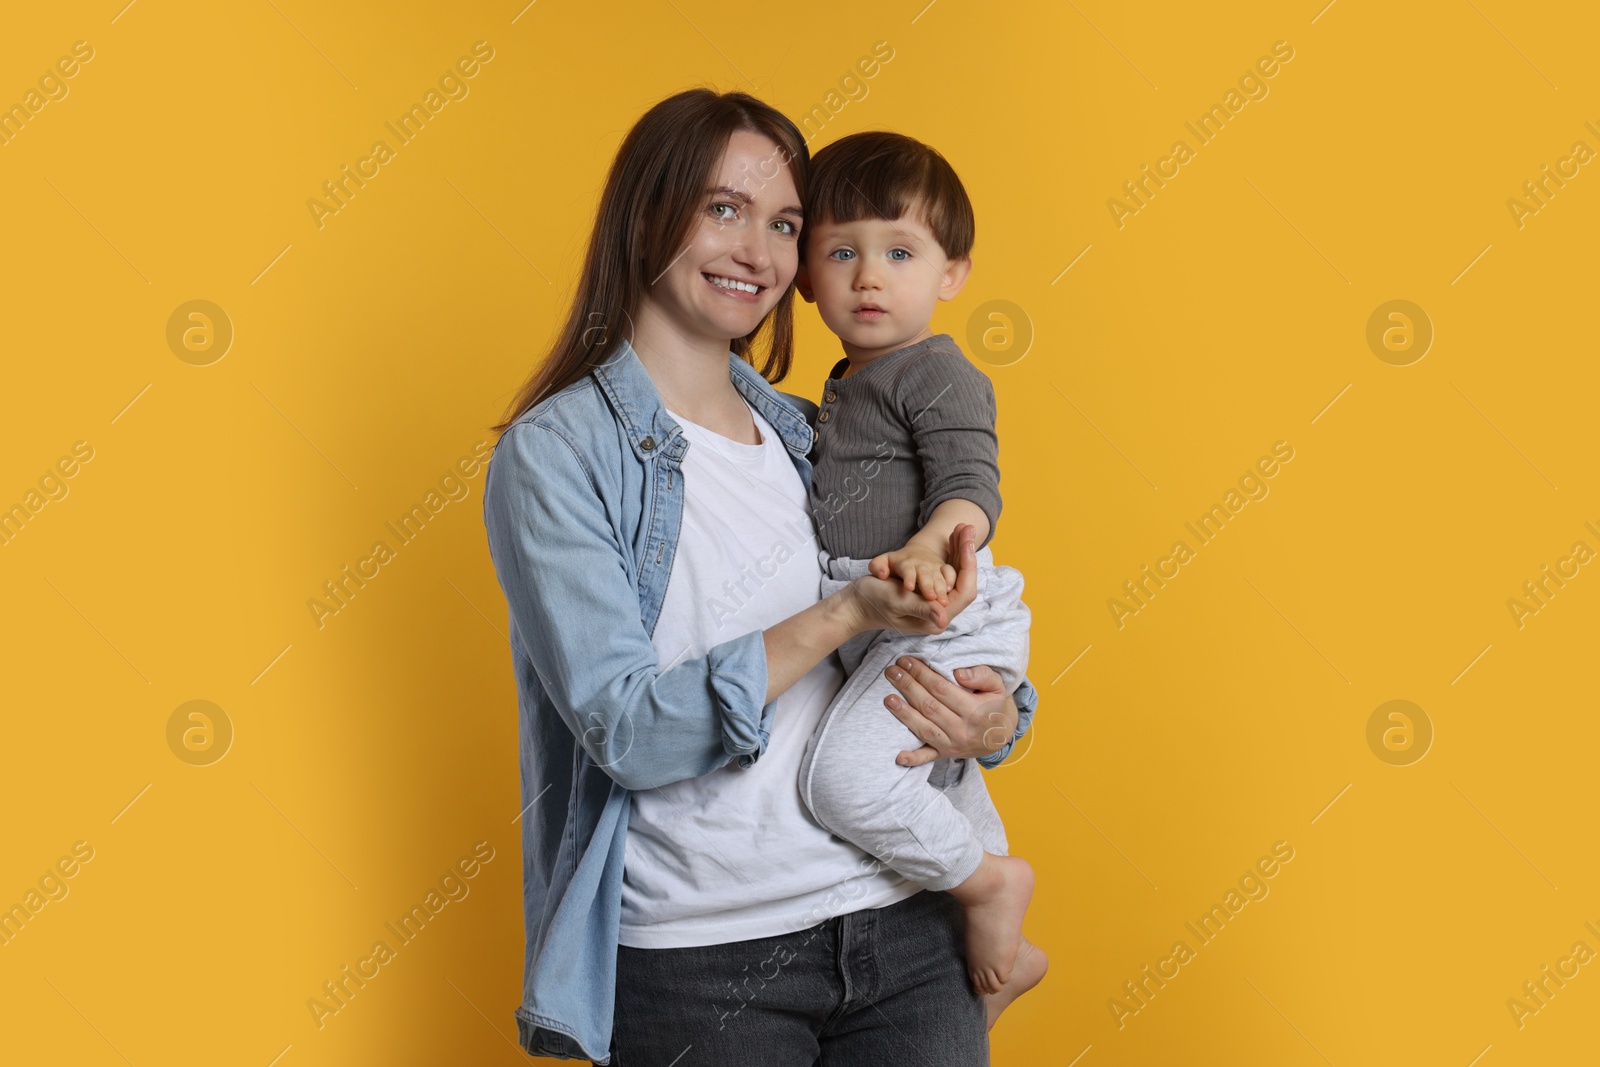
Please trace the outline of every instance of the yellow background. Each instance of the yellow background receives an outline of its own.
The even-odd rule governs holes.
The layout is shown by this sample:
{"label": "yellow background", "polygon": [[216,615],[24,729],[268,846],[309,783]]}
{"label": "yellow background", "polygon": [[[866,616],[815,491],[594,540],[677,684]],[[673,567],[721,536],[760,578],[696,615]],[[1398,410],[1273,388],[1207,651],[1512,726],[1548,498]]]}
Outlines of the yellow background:
{"label": "yellow background", "polygon": [[[1405,4],[840,3],[731,7],[694,0],[624,4],[188,2],[102,0],[8,9],[0,42],[0,104],[20,99],[80,39],[95,55],[0,153],[6,236],[0,264],[0,504],[18,503],[78,440],[95,455],[0,553],[5,655],[2,904],[18,901],[79,840],[95,855],[0,953],[0,1059],[21,1064],[511,1064],[523,949],[514,699],[502,601],[481,530],[481,474],[320,630],[305,605],[474,448],[548,342],[573,278],[605,169],[626,128],[656,99],[694,84],[751,89],[798,119],[882,40],[895,55],[811,142],[886,126],[937,144],[963,176],[979,215],[975,274],[935,324],[962,341],[980,304],[1011,301],[1034,331],[1030,350],[990,355],[1002,411],[1005,510],[996,555],[1027,574],[1042,709],[1029,747],[988,781],[1040,883],[1028,927],[1054,968],[993,1034],[996,1064],[1572,1064],[1594,1058],[1600,974],[1591,962],[1519,1030],[1505,1002],[1600,926],[1593,778],[1599,573],[1589,564],[1520,629],[1506,603],[1600,524],[1595,428],[1594,253],[1600,182],[1590,163],[1520,229],[1506,203],[1600,124],[1592,9],[1486,0]],[[481,840],[497,851],[470,889],[319,1030],[305,1004]],[[496,53],[454,101],[319,230],[305,204],[481,39]],[[1281,439],[1295,459],[1121,629],[1106,605]],[[1437,333],[1424,359],[1394,367],[1367,346],[1368,317],[1394,298],[1420,305]],[[236,333],[224,359],[194,367],[167,346],[168,317],[196,298],[220,305]],[[1395,767],[1367,746],[1368,717],[1394,698],[1420,706],[1436,733],[1424,759]],[[197,698],[223,708],[235,736],[220,762],[187,766],[167,743],[173,710]],[[1185,930],[1280,840],[1295,856],[1208,946]],[[1295,55],[1207,146],[1185,130],[1281,39]],[[1106,203],[1182,138],[1196,156],[1120,229]],[[1197,955],[1121,1028],[1107,1003],[1182,938]],[[787,388],[814,396],[837,351],[811,307],[801,307],[801,356]]]}

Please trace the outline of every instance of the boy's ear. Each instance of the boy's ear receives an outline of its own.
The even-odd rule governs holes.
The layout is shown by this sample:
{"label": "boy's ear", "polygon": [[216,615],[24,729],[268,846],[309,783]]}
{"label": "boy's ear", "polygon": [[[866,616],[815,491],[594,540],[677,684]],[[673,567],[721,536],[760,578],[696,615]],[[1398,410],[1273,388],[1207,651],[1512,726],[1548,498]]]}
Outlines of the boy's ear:
{"label": "boy's ear", "polygon": [[969,255],[959,259],[950,261],[941,279],[939,298],[943,301],[953,300],[963,288],[972,269],[972,259]]}
{"label": "boy's ear", "polygon": [[809,303],[816,303],[811,287],[807,266],[802,262],[798,268],[795,281],[796,287],[805,301]]}

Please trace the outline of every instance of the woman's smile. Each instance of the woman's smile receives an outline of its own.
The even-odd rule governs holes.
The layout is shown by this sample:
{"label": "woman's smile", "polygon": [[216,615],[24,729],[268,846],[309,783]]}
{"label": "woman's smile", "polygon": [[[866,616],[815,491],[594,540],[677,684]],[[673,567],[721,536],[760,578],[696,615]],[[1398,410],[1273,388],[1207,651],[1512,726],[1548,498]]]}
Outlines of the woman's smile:
{"label": "woman's smile", "polygon": [[721,275],[702,272],[702,277],[723,295],[741,302],[753,304],[760,302],[761,295],[768,287],[747,280]]}

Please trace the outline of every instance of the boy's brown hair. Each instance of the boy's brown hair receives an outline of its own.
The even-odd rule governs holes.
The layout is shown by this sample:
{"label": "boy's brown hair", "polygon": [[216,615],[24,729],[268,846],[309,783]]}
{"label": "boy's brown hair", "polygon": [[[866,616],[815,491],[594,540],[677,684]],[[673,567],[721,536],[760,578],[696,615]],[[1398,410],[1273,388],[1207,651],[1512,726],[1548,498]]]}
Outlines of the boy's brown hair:
{"label": "boy's brown hair", "polygon": [[870,217],[894,222],[916,208],[950,260],[969,256],[976,235],[973,209],[960,179],[945,158],[933,148],[908,136],[886,131],[867,131],[849,135],[824,147],[811,158],[806,221],[852,222]]}

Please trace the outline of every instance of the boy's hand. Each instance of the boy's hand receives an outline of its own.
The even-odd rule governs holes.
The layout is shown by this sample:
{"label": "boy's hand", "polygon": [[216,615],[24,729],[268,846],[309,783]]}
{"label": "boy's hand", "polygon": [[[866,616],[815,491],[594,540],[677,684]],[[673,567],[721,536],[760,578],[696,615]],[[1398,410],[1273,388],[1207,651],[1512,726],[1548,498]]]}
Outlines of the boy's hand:
{"label": "boy's hand", "polygon": [[878,555],[869,563],[869,570],[876,577],[887,580],[898,576],[907,591],[919,591],[926,600],[947,604],[949,591],[956,583],[957,572],[943,557],[913,543],[900,549]]}

